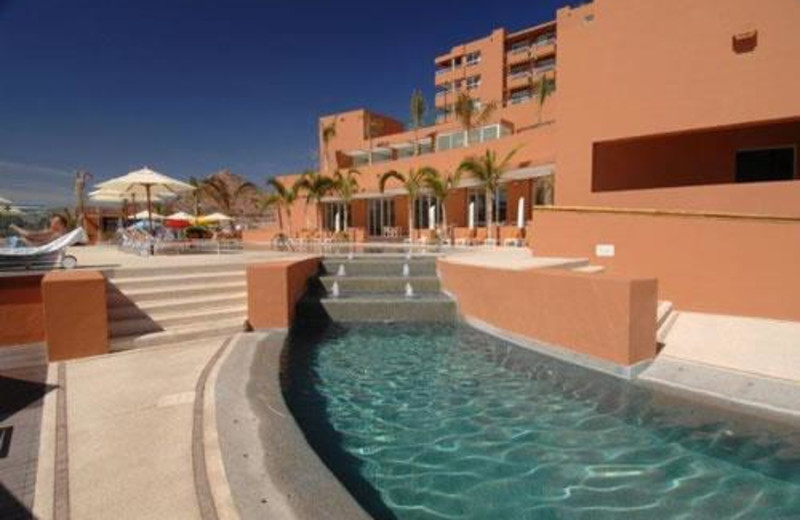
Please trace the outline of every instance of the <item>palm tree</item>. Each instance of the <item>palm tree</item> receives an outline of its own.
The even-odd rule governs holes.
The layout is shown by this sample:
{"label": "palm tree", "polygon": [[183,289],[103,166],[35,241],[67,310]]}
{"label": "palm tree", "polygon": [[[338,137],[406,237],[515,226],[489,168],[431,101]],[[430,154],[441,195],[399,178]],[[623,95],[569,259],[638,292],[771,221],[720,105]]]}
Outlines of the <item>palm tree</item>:
{"label": "palm tree", "polygon": [[195,188],[191,193],[192,200],[193,214],[195,217],[199,217],[200,213],[200,209],[201,199],[203,194],[204,188],[204,182],[194,177],[190,177],[187,183]]}
{"label": "palm tree", "polygon": [[414,150],[415,155],[419,155],[420,151],[418,133],[419,128],[423,126],[424,122],[424,118],[427,110],[425,99],[421,91],[419,90],[413,90],[410,102],[410,109],[411,123],[414,129],[415,151]]}
{"label": "palm tree", "polygon": [[556,86],[555,78],[549,78],[546,74],[542,74],[538,80],[534,81],[532,80],[531,86],[536,92],[538,111],[538,122],[540,125],[542,121],[543,109],[547,98],[555,92]]}
{"label": "palm tree", "polygon": [[457,170],[453,173],[444,175],[437,170],[429,167],[422,169],[424,177],[424,186],[431,191],[439,203],[442,209],[442,214],[441,225],[443,230],[446,230],[447,226],[446,200],[459,185],[461,177],[461,170]]}
{"label": "palm tree", "polygon": [[271,210],[274,206],[278,206],[277,211],[277,216],[280,232],[282,235],[284,227],[280,208],[281,198],[277,194],[273,193],[271,194],[263,194],[258,201],[257,205],[258,209],[261,213]]}
{"label": "palm tree", "polygon": [[465,146],[469,146],[469,135],[472,130],[485,124],[490,119],[497,107],[496,101],[492,101],[486,104],[482,107],[478,107],[477,101],[470,97],[467,92],[460,92],[454,104],[454,114],[457,119],[465,130]]}
{"label": "palm tree", "polygon": [[346,233],[348,229],[349,211],[349,206],[354,195],[357,194],[360,188],[358,181],[359,171],[355,169],[349,169],[345,174],[338,170],[333,177],[333,185],[332,189],[339,195],[344,205],[344,219],[343,228]]}
{"label": "palm tree", "polygon": [[281,219],[281,208],[285,209],[287,217],[287,224],[289,237],[293,236],[291,212],[294,203],[298,197],[300,189],[299,179],[295,181],[292,185],[288,187],[276,177],[272,177],[267,180],[267,185],[272,188],[273,192],[264,201],[270,201],[270,204],[278,205],[278,215],[281,232],[283,231],[283,225]]}
{"label": "palm tree", "polygon": [[505,156],[502,160],[498,161],[496,152],[490,150],[486,150],[485,155],[478,157],[469,157],[463,160],[458,168],[459,171],[466,172],[472,175],[476,178],[484,185],[485,191],[485,208],[488,236],[489,240],[494,238],[493,220],[494,204],[494,196],[499,186],[502,176],[508,169],[509,163],[519,148],[515,148]]}
{"label": "palm tree", "polygon": [[[233,214],[240,197],[259,191],[257,187],[254,183],[247,181],[243,182],[234,188],[230,184],[225,182],[222,178],[214,176],[210,176],[202,181],[202,189],[203,193],[213,200],[215,204],[220,210],[229,215]],[[227,169],[222,173],[230,173]]]}
{"label": "palm tree", "polygon": [[308,204],[312,201],[316,203],[315,227],[319,230],[321,226],[321,204],[322,200],[334,187],[334,180],[327,176],[318,172],[311,170],[307,170],[302,175],[298,181],[298,188],[306,193],[306,203],[303,212],[307,211]]}
{"label": "palm tree", "polygon": [[407,174],[403,174],[395,170],[391,170],[384,173],[379,180],[379,189],[383,194],[387,183],[390,179],[394,179],[400,182],[408,194],[408,221],[409,239],[413,238],[415,221],[414,216],[415,203],[425,180],[426,176],[431,174],[426,173],[430,168],[423,167],[419,169],[410,168]]}
{"label": "palm tree", "polygon": [[321,134],[324,151],[324,169],[326,173],[330,168],[329,153],[329,146],[331,141],[336,135],[336,116],[333,116],[333,120],[329,124],[325,125],[321,128]]}
{"label": "palm tree", "polygon": [[75,217],[77,224],[82,226],[85,225],[85,187],[88,182],[93,179],[93,175],[89,171],[79,170],[76,173],[73,187],[76,202]]}

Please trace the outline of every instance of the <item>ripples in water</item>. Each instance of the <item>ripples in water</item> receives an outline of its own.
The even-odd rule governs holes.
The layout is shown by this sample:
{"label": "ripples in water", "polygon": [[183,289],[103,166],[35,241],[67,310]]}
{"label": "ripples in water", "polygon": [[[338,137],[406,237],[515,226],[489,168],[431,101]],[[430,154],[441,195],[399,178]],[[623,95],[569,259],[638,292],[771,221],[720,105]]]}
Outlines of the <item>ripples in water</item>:
{"label": "ripples in water", "polygon": [[800,518],[800,433],[775,426],[768,430],[755,419],[721,413],[522,349],[463,325],[335,325],[321,331],[293,331],[284,369],[284,391],[290,407],[313,447],[362,505],[376,518],[421,519],[659,519],[734,518],[749,519]]}

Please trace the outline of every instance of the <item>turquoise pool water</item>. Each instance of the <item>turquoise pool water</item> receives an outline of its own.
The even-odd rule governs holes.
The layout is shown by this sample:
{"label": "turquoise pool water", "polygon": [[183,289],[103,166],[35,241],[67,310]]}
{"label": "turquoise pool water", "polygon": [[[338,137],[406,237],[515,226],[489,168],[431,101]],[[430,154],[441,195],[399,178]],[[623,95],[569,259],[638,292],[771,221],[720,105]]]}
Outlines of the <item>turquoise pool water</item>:
{"label": "turquoise pool water", "polygon": [[284,391],[290,407],[313,447],[343,483],[375,518],[434,519],[752,519],[800,518],[800,433],[796,430],[702,407],[518,348],[464,325],[332,325],[322,332],[293,332],[284,369]]}

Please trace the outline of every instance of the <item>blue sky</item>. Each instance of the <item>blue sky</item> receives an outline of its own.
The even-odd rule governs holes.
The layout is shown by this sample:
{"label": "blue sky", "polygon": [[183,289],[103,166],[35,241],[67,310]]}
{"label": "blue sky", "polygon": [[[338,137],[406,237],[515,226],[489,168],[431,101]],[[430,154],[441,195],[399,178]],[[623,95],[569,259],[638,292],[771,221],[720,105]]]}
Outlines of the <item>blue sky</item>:
{"label": "blue sky", "polygon": [[175,177],[202,176],[226,167],[261,183],[266,177],[315,166],[317,116],[363,106],[405,119],[411,90],[422,87],[431,105],[433,90],[433,58],[465,40],[481,37],[497,26],[514,30],[551,19],[564,0],[507,0],[500,2],[407,0],[402,2],[223,0],[0,0],[0,195],[20,201],[54,203],[68,199],[73,170],[85,167],[101,180],[147,165]]}

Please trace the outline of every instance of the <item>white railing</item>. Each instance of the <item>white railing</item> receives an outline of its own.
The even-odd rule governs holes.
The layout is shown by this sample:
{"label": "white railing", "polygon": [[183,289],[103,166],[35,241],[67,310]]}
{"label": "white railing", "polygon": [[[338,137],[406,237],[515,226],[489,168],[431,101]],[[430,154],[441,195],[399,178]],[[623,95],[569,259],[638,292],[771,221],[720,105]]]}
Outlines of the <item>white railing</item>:
{"label": "white railing", "polygon": [[522,96],[514,97],[510,98],[510,104],[515,105],[515,104],[519,104],[528,102],[533,98],[529,95],[527,96]]}
{"label": "white railing", "polygon": [[518,54],[523,52],[527,52],[530,48],[530,45],[523,45],[525,46],[513,47],[510,49],[509,54],[513,54],[511,55]]}

